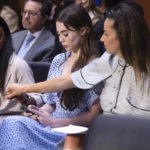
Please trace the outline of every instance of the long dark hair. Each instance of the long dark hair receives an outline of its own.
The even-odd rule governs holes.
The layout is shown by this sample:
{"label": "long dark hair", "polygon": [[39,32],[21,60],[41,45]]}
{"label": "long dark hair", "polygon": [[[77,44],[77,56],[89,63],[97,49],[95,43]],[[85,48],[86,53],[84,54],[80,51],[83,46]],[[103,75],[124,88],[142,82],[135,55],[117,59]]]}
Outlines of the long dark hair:
{"label": "long dark hair", "polygon": [[[93,38],[92,23],[90,18],[88,14],[85,9],[81,6],[79,5],[73,4],[68,7],[62,10],[60,14],[57,19],[58,22],[62,22],[68,30],[71,30],[70,27],[74,29],[75,31],[79,31],[82,27],[86,27],[87,31],[85,35],[83,36],[80,49],[81,49],[79,58],[78,59],[72,68],[72,72],[73,72],[86,65],[88,62],[91,56],[94,56],[92,55],[96,54],[95,49],[93,43]],[[61,99],[61,103],[62,107],[70,110],[70,111],[75,109],[79,104],[82,99],[83,94],[83,90],[81,90],[76,88],[74,89],[65,90],[62,95]],[[65,108],[64,106],[65,104]]]}
{"label": "long dark hair", "polygon": [[4,6],[8,5],[8,1],[6,0],[0,0],[0,12],[1,10]]}
{"label": "long dark hair", "polygon": [[0,19],[0,26],[4,31],[5,36],[5,40],[4,40],[2,48],[0,50],[0,92],[2,93],[4,92],[4,88],[6,76],[8,65],[10,58],[14,50],[13,50],[11,42],[11,37],[9,29],[6,23],[2,18],[1,16]]}
{"label": "long dark hair", "polygon": [[120,43],[120,47],[122,55],[126,62],[132,66],[135,72],[136,81],[143,81],[145,72],[150,78],[150,33],[147,25],[144,18],[134,7],[129,7],[131,6],[121,3],[123,4],[120,4],[114,8],[114,12],[109,14],[107,17],[108,18],[114,20],[114,23],[112,27],[114,28],[117,34],[117,38],[119,39]]}

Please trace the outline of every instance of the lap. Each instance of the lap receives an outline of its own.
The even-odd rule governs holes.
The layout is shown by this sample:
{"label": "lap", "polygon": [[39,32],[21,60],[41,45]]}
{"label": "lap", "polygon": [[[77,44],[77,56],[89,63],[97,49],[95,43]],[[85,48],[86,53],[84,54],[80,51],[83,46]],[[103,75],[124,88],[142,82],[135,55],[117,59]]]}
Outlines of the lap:
{"label": "lap", "polygon": [[[0,125],[1,125],[4,119],[11,116],[15,116],[15,114],[10,114],[6,115],[0,115]],[[19,115],[18,113],[17,115]],[[20,115],[21,117],[21,114]]]}
{"label": "lap", "polygon": [[9,116],[0,116],[0,125],[1,125],[3,120],[7,117]]}

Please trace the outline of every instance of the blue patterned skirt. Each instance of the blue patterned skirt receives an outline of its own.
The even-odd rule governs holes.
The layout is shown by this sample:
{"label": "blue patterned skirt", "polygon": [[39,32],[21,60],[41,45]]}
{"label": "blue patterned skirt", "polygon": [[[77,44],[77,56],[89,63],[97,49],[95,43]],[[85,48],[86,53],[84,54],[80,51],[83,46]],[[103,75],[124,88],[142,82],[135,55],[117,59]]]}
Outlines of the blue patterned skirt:
{"label": "blue patterned skirt", "polygon": [[2,124],[0,128],[0,150],[57,150],[57,145],[62,141],[63,141],[66,135],[66,134],[61,133],[52,131],[50,127],[45,127],[36,121],[27,117],[21,116],[12,116],[5,119],[4,119]]}

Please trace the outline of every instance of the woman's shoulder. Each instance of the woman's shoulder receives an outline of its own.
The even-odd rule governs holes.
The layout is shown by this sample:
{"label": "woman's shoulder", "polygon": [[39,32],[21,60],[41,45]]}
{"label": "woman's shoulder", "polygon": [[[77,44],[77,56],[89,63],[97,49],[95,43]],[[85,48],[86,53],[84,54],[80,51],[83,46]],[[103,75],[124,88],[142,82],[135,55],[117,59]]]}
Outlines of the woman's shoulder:
{"label": "woman's shoulder", "polygon": [[13,67],[11,68],[14,68],[16,70],[30,70],[30,68],[27,62],[21,58],[17,56],[17,55],[13,53],[10,60],[9,65]]}
{"label": "woman's shoulder", "polygon": [[[27,64],[27,62],[23,59],[19,57],[15,54],[13,52],[11,59],[13,62],[14,63],[18,63],[19,66],[20,65]],[[19,64],[20,61],[22,63]]]}

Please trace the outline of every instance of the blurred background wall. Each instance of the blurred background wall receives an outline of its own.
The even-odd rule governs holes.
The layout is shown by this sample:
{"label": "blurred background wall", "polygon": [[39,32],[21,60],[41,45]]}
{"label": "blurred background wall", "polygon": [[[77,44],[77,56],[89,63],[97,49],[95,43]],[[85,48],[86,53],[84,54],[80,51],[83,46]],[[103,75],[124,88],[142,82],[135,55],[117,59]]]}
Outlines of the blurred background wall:
{"label": "blurred background wall", "polygon": [[133,0],[137,2],[143,7],[145,15],[145,18],[149,26],[149,30],[150,28],[150,0]]}

